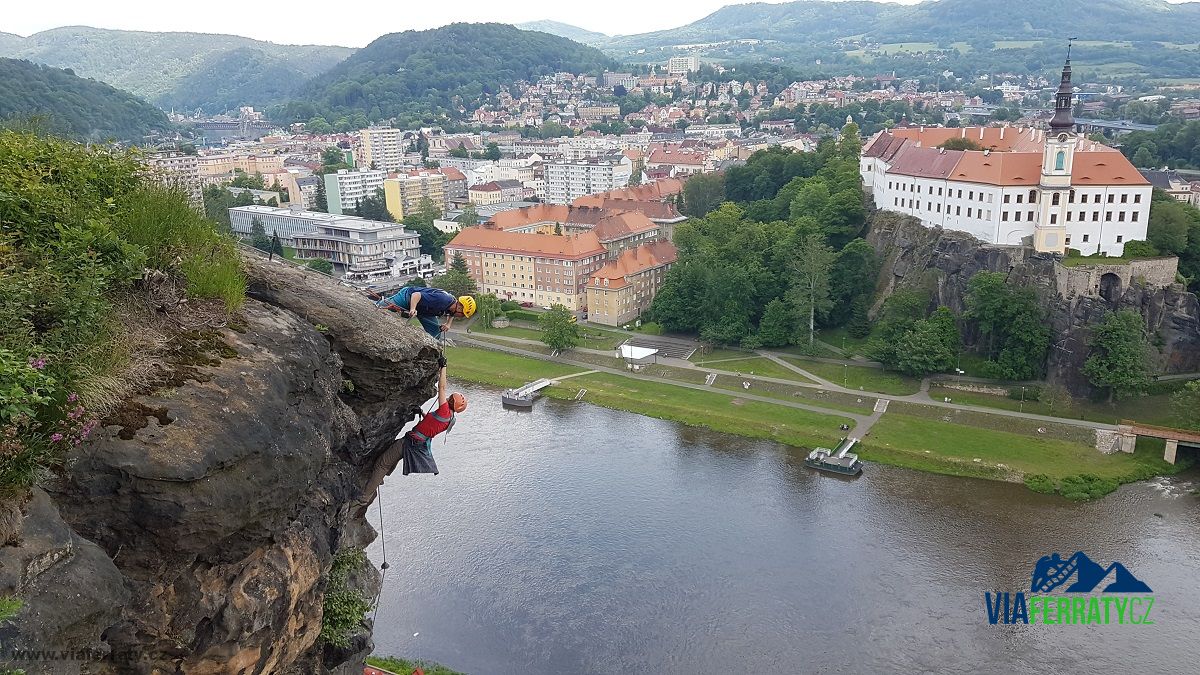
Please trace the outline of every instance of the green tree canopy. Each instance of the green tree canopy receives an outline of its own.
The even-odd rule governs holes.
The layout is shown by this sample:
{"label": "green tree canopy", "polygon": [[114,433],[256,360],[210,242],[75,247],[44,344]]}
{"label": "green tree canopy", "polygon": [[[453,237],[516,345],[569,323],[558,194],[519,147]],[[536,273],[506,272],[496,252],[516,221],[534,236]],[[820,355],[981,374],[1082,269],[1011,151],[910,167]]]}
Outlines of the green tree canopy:
{"label": "green tree canopy", "polygon": [[541,330],[541,341],[552,349],[561,351],[576,347],[580,340],[576,323],[572,322],[573,315],[566,307],[560,304],[555,304],[547,311],[541,314],[538,319]]}
{"label": "green tree canopy", "polygon": [[1151,358],[1144,320],[1136,311],[1121,310],[1106,315],[1103,321],[1094,328],[1088,345],[1090,354],[1084,365],[1083,371],[1093,386],[1107,390],[1110,402],[1114,397],[1124,398],[1144,391],[1150,380]]}

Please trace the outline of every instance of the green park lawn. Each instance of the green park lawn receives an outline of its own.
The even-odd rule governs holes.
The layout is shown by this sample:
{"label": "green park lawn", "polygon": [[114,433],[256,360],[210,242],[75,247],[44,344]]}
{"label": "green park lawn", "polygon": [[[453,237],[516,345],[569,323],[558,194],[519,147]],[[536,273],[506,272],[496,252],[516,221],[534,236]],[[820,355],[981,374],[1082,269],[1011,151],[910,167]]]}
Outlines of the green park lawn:
{"label": "green park lawn", "polygon": [[711,361],[749,358],[754,356],[753,352],[742,350],[727,348],[711,349],[706,353],[702,350],[698,350],[691,356],[689,360],[695,363]]}
{"label": "green park lawn", "polygon": [[[1042,474],[1055,481],[1084,473],[1121,483],[1182,470],[1162,462],[1162,441],[1142,438],[1135,454],[1104,455],[1093,448],[1091,429],[899,402],[879,419],[862,445],[862,457],[867,460],[939,473],[1019,482],[1026,475]],[[738,383],[723,375],[712,390],[701,390],[646,380],[643,376],[591,373],[543,390],[548,397],[571,400],[581,388],[587,390],[584,402],[739,435],[773,440],[797,447],[831,446],[843,435],[838,426],[849,419],[738,397]],[[537,379],[584,372],[583,368],[482,349],[452,347],[447,349],[453,377],[506,388]],[[872,400],[852,401],[843,393],[821,401],[815,389],[798,387],[789,392],[786,385],[756,382],[750,394],[800,402],[865,414]],[[651,374],[670,379],[677,376],[694,383],[699,372],[660,368]],[[792,398],[801,389],[806,395]]]}
{"label": "green park lawn", "polygon": [[749,357],[729,360],[725,359],[714,361],[708,360],[695,362],[697,366],[747,375],[767,377],[804,382],[812,382],[812,380],[765,357]]}
{"label": "green park lawn", "polygon": [[963,391],[934,386],[929,394],[937,400],[948,397],[955,403],[1031,413],[1043,415],[1115,424],[1124,419],[1131,419],[1152,425],[1173,426],[1177,423],[1172,412],[1170,394],[1160,394],[1119,401],[1112,404],[1074,399],[1065,400],[1049,398],[1047,392],[1043,391],[1042,400],[1022,402],[1005,396]]}
{"label": "green park lawn", "polygon": [[786,361],[834,384],[852,389],[860,389],[865,392],[874,392],[892,395],[907,395],[917,393],[920,388],[920,379],[906,376],[881,369],[808,360],[792,357],[783,357]]}
{"label": "green park lawn", "polygon": [[[578,330],[581,336],[580,342],[577,346],[582,348],[604,350],[613,350],[627,337],[610,331],[604,331],[581,325]],[[504,328],[485,327],[480,322],[473,330],[496,336],[529,340],[540,342],[542,334],[541,329],[520,325],[511,325]]]}
{"label": "green park lawn", "polygon": [[1155,475],[1174,472],[1176,468],[1162,461],[1162,443],[1141,443],[1134,454],[1102,454],[1090,445],[1055,438],[1031,436],[944,422],[938,420],[888,412],[877,422],[863,446],[862,458],[934,472],[1002,479],[1013,478],[1015,474],[1044,474],[1055,480],[1084,473],[1123,482],[1144,479]]}

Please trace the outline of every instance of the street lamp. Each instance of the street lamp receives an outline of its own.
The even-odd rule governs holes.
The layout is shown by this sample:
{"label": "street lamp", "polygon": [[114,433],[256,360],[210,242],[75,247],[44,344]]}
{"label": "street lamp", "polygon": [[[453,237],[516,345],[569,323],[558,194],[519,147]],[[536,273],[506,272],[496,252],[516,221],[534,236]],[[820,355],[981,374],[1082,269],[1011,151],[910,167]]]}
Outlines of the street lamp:
{"label": "street lamp", "polygon": [[848,364],[844,363],[844,379],[843,388],[848,388]]}
{"label": "street lamp", "polygon": [[1020,412],[1023,412],[1023,407],[1025,392],[1025,386],[1021,386],[1021,394],[1020,409],[1019,407]]}

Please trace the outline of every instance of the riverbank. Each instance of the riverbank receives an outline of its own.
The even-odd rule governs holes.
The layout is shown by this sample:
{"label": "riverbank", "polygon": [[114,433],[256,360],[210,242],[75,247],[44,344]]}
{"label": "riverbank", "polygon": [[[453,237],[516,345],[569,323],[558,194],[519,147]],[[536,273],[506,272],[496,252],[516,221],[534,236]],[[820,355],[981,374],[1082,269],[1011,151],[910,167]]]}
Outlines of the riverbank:
{"label": "riverbank", "polygon": [[[1045,477],[1051,486],[1077,480],[1080,475],[1093,476],[1115,489],[1115,485],[1179,472],[1187,467],[1161,461],[1162,443],[1141,442],[1134,454],[1102,454],[1092,447],[1090,430],[970,412],[959,412],[913,404],[897,404],[874,423],[861,442],[859,453],[866,460],[936,473],[1021,483],[1031,476]],[[866,410],[851,419],[834,409],[818,412],[739,396],[736,391],[691,389],[683,379],[676,383],[649,381],[643,375],[600,373],[578,376],[543,391],[546,396],[562,400],[573,400],[581,388],[587,390],[583,400],[597,405],[753,438],[769,439],[800,448],[831,447],[845,434],[839,427],[861,419]],[[513,387],[541,378],[555,378],[589,371],[586,366],[548,360],[537,353],[526,356],[472,347],[449,347],[452,377],[499,387]],[[669,380],[671,372],[655,374]]]}

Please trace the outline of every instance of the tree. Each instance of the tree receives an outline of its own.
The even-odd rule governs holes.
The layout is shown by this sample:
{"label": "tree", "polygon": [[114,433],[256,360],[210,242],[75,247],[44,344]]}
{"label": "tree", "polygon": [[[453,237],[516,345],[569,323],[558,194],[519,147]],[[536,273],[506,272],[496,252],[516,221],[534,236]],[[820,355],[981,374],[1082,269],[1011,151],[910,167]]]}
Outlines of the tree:
{"label": "tree", "polygon": [[1200,380],[1195,380],[1186,383],[1182,389],[1174,393],[1171,398],[1171,403],[1176,425],[1186,429],[1200,430]]}
{"label": "tree", "polygon": [[635,160],[634,159],[630,178],[627,184],[630,187],[636,187],[640,185],[642,181],[642,175],[644,171],[644,160],[640,158]]}
{"label": "tree", "polygon": [[344,152],[341,148],[334,146],[325,148],[322,152],[322,164],[327,167],[337,167],[345,164],[345,156]]}
{"label": "tree", "polygon": [[416,208],[404,217],[403,221],[404,227],[419,234],[422,253],[430,255],[435,261],[441,261],[444,257],[444,246],[450,240],[448,236],[433,225],[434,220],[440,215],[440,211],[430,198],[423,197]]}
{"label": "tree", "polygon": [[323,259],[310,259],[305,261],[305,265],[309,268],[325,274],[333,274],[333,265],[331,261]]}
{"label": "tree", "polygon": [[323,177],[318,177],[314,208],[316,212],[328,213],[327,195],[324,182]]}
{"label": "tree", "polygon": [[899,370],[911,375],[922,376],[932,373],[949,371],[953,366],[962,340],[953,315],[947,307],[940,307],[928,318],[917,321],[901,342],[897,351],[897,365]]}
{"label": "tree", "polygon": [[492,321],[501,315],[502,311],[499,299],[494,295],[490,293],[485,293],[477,296],[477,306],[476,313],[484,326],[491,326]]}
{"label": "tree", "polygon": [[690,217],[703,217],[720,205],[725,199],[724,177],[720,174],[713,173],[705,174],[692,175],[684,184],[683,192],[685,208],[684,213]]}
{"label": "tree", "polygon": [[459,216],[454,220],[464,227],[471,227],[479,224],[479,214],[474,204],[468,203],[463,209]]}
{"label": "tree", "polygon": [[251,245],[256,248],[265,252],[272,252],[272,239],[266,235],[262,221],[256,217],[251,218]]}
{"label": "tree", "polygon": [[613,89],[614,96],[621,98],[627,96],[627,90],[625,86],[621,84],[616,84]]}
{"label": "tree", "polygon": [[837,144],[838,155],[844,159],[851,159],[857,162],[861,153],[862,143],[859,133],[859,126],[852,121],[847,123],[842,127]]}
{"label": "tree", "polygon": [[957,137],[946,140],[936,147],[948,150],[977,151],[982,151],[986,149],[983,146],[969,138],[961,137]]}
{"label": "tree", "polygon": [[442,289],[457,297],[465,295],[473,295],[477,293],[478,289],[475,281],[469,274],[454,269],[450,269],[444,274],[434,277],[430,283],[433,287]]}
{"label": "tree", "polygon": [[801,315],[807,315],[807,341],[811,346],[815,340],[815,321],[817,314],[826,311],[830,306],[829,283],[830,271],[835,253],[826,243],[825,238],[820,232],[810,231],[799,235],[793,269],[796,281],[794,287],[795,305]]}
{"label": "tree", "polygon": [[831,325],[840,325],[850,320],[855,309],[861,304],[859,299],[864,299],[869,302],[874,290],[878,273],[878,265],[873,247],[863,239],[857,238],[848,243],[836,254],[830,270],[830,295],[832,306],[830,320]]}
{"label": "tree", "polygon": [[1131,161],[1135,166],[1143,168],[1152,168],[1158,163],[1150,150],[1145,146],[1141,146],[1135,152]]}
{"label": "tree", "polygon": [[1035,378],[1041,374],[1049,345],[1050,331],[1044,320],[1044,314],[1032,289],[1011,287],[1002,272],[979,272],[968,281],[965,318],[976,323],[980,334],[987,342],[985,353],[991,363],[989,375],[1004,379],[1022,380]]}
{"label": "tree", "polygon": [[560,304],[555,304],[547,311],[541,314],[538,320],[542,331],[541,338],[542,342],[552,349],[560,351],[575,347],[579,342],[577,325],[571,321],[573,315],[566,307]]}
{"label": "tree", "polygon": [[450,264],[450,270],[466,275],[469,275],[469,267],[464,257],[461,252],[456,252]]}
{"label": "tree", "polygon": [[793,343],[797,334],[797,318],[793,307],[777,297],[767,304],[759,324],[758,339],[760,345],[767,347],[782,347]]}
{"label": "tree", "polygon": [[501,153],[498,144],[494,142],[489,142],[484,150],[482,159],[494,161],[501,159]]}
{"label": "tree", "polygon": [[1131,310],[1122,310],[1108,314],[1100,324],[1094,328],[1088,345],[1090,355],[1084,364],[1083,371],[1093,386],[1107,390],[1110,404],[1115,397],[1122,398],[1143,391],[1149,383],[1151,363],[1145,325],[1141,315]]}
{"label": "tree", "polygon": [[562,236],[563,234],[562,226],[560,222],[555,222],[554,235]]}
{"label": "tree", "polygon": [[1192,224],[1188,211],[1188,207],[1168,195],[1156,191],[1151,206],[1147,229],[1147,241],[1161,253],[1167,255],[1179,255],[1187,249],[1189,234]]}
{"label": "tree", "polygon": [[274,255],[283,255],[284,252],[280,237],[274,229],[270,239],[270,253]]}
{"label": "tree", "polygon": [[387,208],[383,188],[377,188],[374,195],[365,196],[360,198],[354,212],[360,217],[370,220],[385,222],[395,222],[395,219]]}

